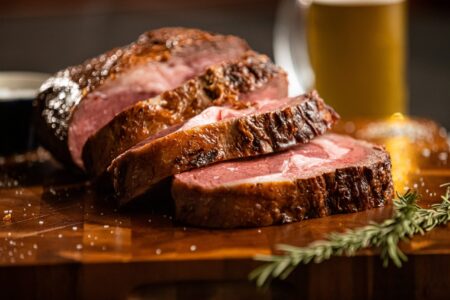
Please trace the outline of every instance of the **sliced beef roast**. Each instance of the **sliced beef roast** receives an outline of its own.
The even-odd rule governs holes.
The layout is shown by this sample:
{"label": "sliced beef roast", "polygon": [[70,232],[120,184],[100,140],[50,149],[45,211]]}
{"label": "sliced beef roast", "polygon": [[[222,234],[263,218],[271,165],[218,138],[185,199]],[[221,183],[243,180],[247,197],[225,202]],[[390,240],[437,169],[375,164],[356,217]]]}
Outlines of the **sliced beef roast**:
{"label": "sliced beef roast", "polygon": [[393,197],[393,187],[391,175],[391,164],[389,154],[381,147],[345,136],[328,134],[303,145],[299,145],[280,153],[263,156],[257,158],[224,162],[176,175],[172,187],[172,194],[175,202],[176,216],[178,220],[191,225],[220,228],[246,227],[288,223],[310,218],[326,216],[332,214],[354,212],[381,206]]}
{"label": "sliced beef roast", "polygon": [[35,103],[38,122],[38,134],[41,141],[54,155],[58,159],[64,162],[73,162],[82,168],[81,152],[87,138],[109,122],[115,115],[130,105],[140,100],[155,96],[166,90],[173,89],[185,81],[204,72],[207,67],[220,62],[240,57],[248,48],[246,42],[236,37],[211,34],[200,30],[180,28],[163,28],[142,34],[137,41],[124,47],[115,49],[85,62],[81,65],[70,67],[57,73],[42,85],[40,93]]}
{"label": "sliced beef roast", "polygon": [[182,125],[169,128],[137,144],[116,158],[108,168],[109,173],[112,177],[114,188],[121,204],[125,203],[131,199],[144,193],[161,180],[175,174],[221,161],[244,157],[249,157],[279,151],[299,143],[305,143],[317,136],[322,134],[338,119],[338,115],[333,109],[326,105],[315,91],[306,95],[278,100],[256,101],[250,108],[238,110],[230,108],[213,106],[208,108]]}
{"label": "sliced beef roast", "polygon": [[287,78],[285,73],[271,62],[269,58],[250,51],[237,61],[227,62],[208,68],[205,73],[187,82],[173,90],[165,92],[156,97],[138,102],[121,112],[104,127],[88,139],[83,150],[83,159],[86,169],[92,174],[97,176],[103,173],[114,158],[132,146],[164,129],[181,123],[198,114],[206,108],[210,106],[226,105],[237,108],[246,108],[245,104],[257,99],[279,99],[287,96]]}

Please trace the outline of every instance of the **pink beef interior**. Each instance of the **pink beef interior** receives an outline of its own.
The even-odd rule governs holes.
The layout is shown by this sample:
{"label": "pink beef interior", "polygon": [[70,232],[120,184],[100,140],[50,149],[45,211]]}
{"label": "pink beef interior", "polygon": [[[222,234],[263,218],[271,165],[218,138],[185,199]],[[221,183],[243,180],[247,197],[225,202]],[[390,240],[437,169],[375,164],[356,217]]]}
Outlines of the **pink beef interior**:
{"label": "pink beef interior", "polygon": [[279,182],[292,181],[296,179],[309,178],[344,167],[361,162],[372,150],[371,145],[365,142],[355,140],[349,137],[332,134],[328,134],[313,140],[307,144],[302,144],[295,146],[284,152],[262,156],[257,158],[224,162],[210,166],[175,175],[176,180],[192,186],[198,186],[206,189],[221,186],[232,186],[242,184],[253,184],[267,182]]}
{"label": "pink beef interior", "polygon": [[88,94],[80,103],[74,112],[69,130],[68,144],[73,160],[81,167],[83,166],[81,156],[82,149],[87,139],[110,121],[116,115],[129,106],[141,100],[155,96],[167,90],[173,89],[188,80],[202,73],[210,66],[224,61],[237,59],[243,54],[244,50],[241,45],[227,49],[213,49],[206,47],[199,51],[192,51],[171,58],[169,62],[158,62],[152,61],[146,64],[135,67],[122,74],[115,79],[109,81],[93,92]]}
{"label": "pink beef interior", "polygon": [[288,83],[287,79],[284,74],[279,74],[273,78],[268,82],[261,87],[246,94],[244,94],[241,100],[249,102],[256,102],[262,99],[279,99],[287,97]]}
{"label": "pink beef interior", "polygon": [[278,109],[283,107],[288,106],[292,99],[288,98],[278,100],[266,99],[251,102],[251,106],[248,108],[239,110],[227,107],[223,107],[213,106],[206,109],[203,112],[187,121],[179,130],[186,130],[191,128],[209,124],[229,119],[236,118],[257,113],[259,114]]}

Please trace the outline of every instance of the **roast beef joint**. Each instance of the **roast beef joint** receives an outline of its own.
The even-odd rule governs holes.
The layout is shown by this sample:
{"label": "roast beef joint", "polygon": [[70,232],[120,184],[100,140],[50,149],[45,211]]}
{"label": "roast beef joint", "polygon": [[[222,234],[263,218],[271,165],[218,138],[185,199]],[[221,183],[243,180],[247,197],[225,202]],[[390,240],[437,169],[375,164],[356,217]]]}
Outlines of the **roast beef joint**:
{"label": "roast beef joint", "polygon": [[175,210],[175,218],[180,223],[209,228],[232,228],[277,225],[336,214],[356,212],[382,206],[394,196],[390,156],[383,147],[349,137],[328,132],[339,119],[338,113],[321,98],[317,91],[288,97],[288,79],[286,73],[266,56],[253,51],[243,39],[234,36],[211,33],[196,29],[175,27],[152,30],[141,35],[136,41],[57,72],[43,84],[34,105],[37,134],[43,146],[70,169],[84,172],[98,188],[111,187],[114,199],[122,206],[132,201],[155,201],[154,189],[170,184],[165,190]]}

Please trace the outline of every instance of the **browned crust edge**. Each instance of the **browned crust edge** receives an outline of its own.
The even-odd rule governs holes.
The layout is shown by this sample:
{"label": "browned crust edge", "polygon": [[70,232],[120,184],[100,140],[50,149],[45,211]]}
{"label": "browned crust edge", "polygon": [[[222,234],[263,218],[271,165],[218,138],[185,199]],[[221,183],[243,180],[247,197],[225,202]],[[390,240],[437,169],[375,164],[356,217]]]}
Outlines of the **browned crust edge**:
{"label": "browned crust edge", "polygon": [[231,187],[222,187],[208,190],[200,187],[186,185],[181,181],[175,179],[172,185],[172,195],[175,202],[175,216],[178,221],[191,225],[203,227],[220,228],[253,227],[297,222],[305,219],[328,216],[328,215],[361,211],[382,206],[393,198],[394,194],[391,171],[391,164],[388,152],[383,151],[383,155],[374,161],[367,164],[338,169],[334,172],[322,174],[316,177],[283,183],[270,183],[248,184]]}
{"label": "browned crust edge", "polygon": [[[101,175],[106,169],[114,158],[141,141],[168,127],[181,123],[198,114],[206,108],[212,105],[233,104],[237,106],[244,106],[240,100],[244,100],[248,94],[256,90],[265,88],[266,84],[272,85],[268,82],[285,81],[282,85],[287,87],[287,78],[284,71],[272,63],[267,56],[250,51],[238,61],[226,63],[208,68],[204,74],[187,82],[175,89],[165,92],[158,97],[161,104],[156,104],[153,99],[141,101],[116,116],[111,122],[89,138],[83,149],[83,159],[85,167],[91,175],[95,177]],[[279,91],[277,97],[285,97],[288,89]]]}
{"label": "browned crust edge", "polygon": [[298,103],[274,111],[241,117],[173,133],[144,145],[131,149],[115,159],[107,170],[112,177],[113,186],[120,203],[123,204],[144,193],[159,181],[166,177],[192,169],[197,168],[221,161],[245,157],[250,157],[280,151],[298,143],[307,143],[312,139],[326,132],[339,118],[338,114],[321,99],[316,91],[297,97]]}

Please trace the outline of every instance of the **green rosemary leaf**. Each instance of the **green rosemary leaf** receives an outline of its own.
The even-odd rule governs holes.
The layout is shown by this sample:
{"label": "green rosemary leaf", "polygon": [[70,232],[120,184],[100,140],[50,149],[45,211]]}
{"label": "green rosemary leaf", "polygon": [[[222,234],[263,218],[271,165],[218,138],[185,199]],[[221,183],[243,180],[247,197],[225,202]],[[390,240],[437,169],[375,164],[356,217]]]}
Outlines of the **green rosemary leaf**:
{"label": "green rosemary leaf", "polygon": [[289,252],[293,252],[297,251],[302,248],[300,248],[295,246],[284,244],[278,244],[277,246],[276,244],[276,249],[282,251]]}
{"label": "green rosemary leaf", "polygon": [[248,276],[249,280],[255,280],[260,277],[261,274],[267,269],[267,265],[265,264],[260,266],[259,266],[252,271]]}
{"label": "green rosemary leaf", "polygon": [[312,261],[319,263],[333,256],[354,256],[360,249],[374,247],[379,248],[383,266],[387,266],[391,260],[397,267],[401,267],[403,263],[407,261],[407,257],[400,249],[398,245],[399,241],[407,241],[417,234],[423,234],[438,226],[445,224],[450,220],[450,183],[440,185],[446,188],[446,193],[441,196],[443,202],[433,205],[428,209],[421,208],[417,203],[419,196],[417,192],[409,190],[403,195],[396,194],[398,198],[394,200],[394,212],[392,217],[380,223],[371,222],[366,226],[354,229],[349,229],[341,233],[330,233],[326,239],[313,242],[305,247],[299,247],[283,244],[277,245],[276,249],[282,251],[283,255],[257,255],[254,259],[267,262],[254,270],[249,274],[249,280],[256,280],[257,286],[263,286],[275,278],[285,279],[300,263],[307,264]]}
{"label": "green rosemary leaf", "polygon": [[286,259],[281,261],[275,266],[275,267],[272,273],[272,276],[277,277],[278,277],[282,274],[284,270],[286,270],[291,263],[292,262],[288,259]]}
{"label": "green rosemary leaf", "polygon": [[263,268],[261,273],[257,276],[256,281],[256,282],[258,286],[262,286],[266,283],[269,276],[271,276],[273,271],[276,267],[276,263],[271,263],[267,265]]}
{"label": "green rosemary leaf", "polygon": [[290,265],[280,274],[279,279],[283,280],[287,278],[291,273],[293,271],[294,271],[298,264],[294,264]]}

